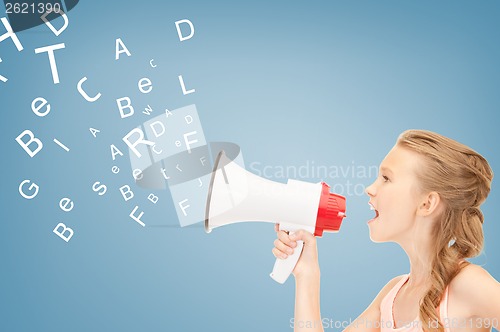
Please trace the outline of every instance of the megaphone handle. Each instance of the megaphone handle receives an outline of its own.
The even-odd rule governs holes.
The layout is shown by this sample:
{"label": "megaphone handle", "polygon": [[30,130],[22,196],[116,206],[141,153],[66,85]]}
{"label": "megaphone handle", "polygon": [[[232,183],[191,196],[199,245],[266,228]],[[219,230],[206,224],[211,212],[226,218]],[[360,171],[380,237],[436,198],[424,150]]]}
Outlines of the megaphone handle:
{"label": "megaphone handle", "polygon": [[[292,272],[296,265],[299,259],[302,252],[303,246],[304,245],[303,241],[297,241],[297,245],[294,249],[294,254],[290,255],[285,259],[276,259],[273,269],[272,273],[270,275],[272,279],[279,283],[283,284],[287,280],[289,276]],[[291,235],[294,232],[290,232]]]}

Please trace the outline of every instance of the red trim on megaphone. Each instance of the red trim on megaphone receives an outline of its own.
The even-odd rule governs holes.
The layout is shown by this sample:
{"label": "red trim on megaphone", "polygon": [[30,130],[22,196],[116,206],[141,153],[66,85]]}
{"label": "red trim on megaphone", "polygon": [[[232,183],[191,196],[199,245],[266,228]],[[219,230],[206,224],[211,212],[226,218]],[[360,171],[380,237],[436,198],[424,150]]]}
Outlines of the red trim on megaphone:
{"label": "red trim on megaphone", "polygon": [[346,206],[346,197],[336,194],[330,192],[330,188],[327,183],[322,182],[322,191],[319,204],[314,235],[321,237],[324,231],[332,231],[334,232],[339,231],[342,221],[345,216]]}

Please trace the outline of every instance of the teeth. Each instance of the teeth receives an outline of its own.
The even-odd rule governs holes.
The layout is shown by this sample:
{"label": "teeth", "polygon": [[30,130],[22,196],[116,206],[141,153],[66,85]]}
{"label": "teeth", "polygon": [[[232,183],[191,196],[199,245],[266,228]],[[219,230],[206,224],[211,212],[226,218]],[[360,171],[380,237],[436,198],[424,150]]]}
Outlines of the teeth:
{"label": "teeth", "polygon": [[371,202],[369,202],[370,210],[375,211],[376,216],[374,217],[377,218],[378,218],[379,214],[379,213],[375,208]]}

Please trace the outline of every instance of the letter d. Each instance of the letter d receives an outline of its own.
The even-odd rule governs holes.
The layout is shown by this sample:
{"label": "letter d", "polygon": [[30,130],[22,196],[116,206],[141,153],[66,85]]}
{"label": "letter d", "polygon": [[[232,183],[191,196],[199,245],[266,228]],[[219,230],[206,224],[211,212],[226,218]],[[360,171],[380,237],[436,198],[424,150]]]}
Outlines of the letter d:
{"label": "letter d", "polygon": [[[184,19],[175,22],[176,27],[180,41],[188,40],[194,36],[194,27],[191,21],[187,20],[188,19]],[[180,24],[182,23],[186,23],[189,25],[190,29],[190,33],[188,36],[184,37],[180,28]]]}

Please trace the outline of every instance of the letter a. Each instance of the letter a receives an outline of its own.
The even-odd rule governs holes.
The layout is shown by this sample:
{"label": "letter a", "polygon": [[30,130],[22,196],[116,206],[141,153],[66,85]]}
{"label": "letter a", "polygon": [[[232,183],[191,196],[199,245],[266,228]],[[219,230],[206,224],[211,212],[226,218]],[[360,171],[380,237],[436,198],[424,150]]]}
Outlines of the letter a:
{"label": "letter a", "polygon": [[[128,55],[126,56],[131,56],[131,54],[127,48],[122,41],[121,38],[117,38],[116,41],[116,54],[115,59],[118,60],[121,53],[125,53]],[[120,47],[121,45],[122,49],[120,51]]]}
{"label": "letter a", "polygon": [[124,156],[123,155],[123,153],[113,144],[111,144],[110,147],[112,155],[112,159],[113,161],[115,160],[115,156],[118,155]]}

